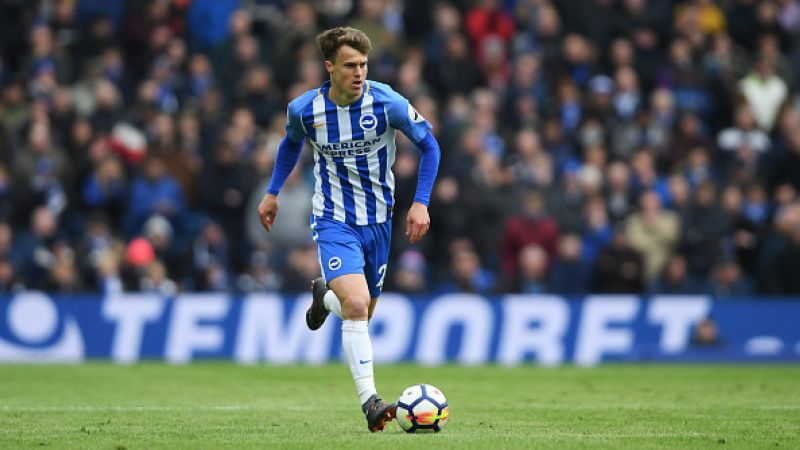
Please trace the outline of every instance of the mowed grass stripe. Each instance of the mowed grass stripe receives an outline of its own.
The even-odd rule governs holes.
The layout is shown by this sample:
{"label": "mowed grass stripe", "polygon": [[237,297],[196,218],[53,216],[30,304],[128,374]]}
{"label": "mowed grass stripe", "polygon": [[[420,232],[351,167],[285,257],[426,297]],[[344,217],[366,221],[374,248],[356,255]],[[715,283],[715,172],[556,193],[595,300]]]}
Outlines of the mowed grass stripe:
{"label": "mowed grass stripe", "polygon": [[405,386],[419,382],[433,383],[444,391],[451,405],[451,420],[443,434],[408,436],[393,423],[385,433],[370,434],[360,413],[348,368],[338,364],[315,367],[239,366],[222,362],[178,366],[148,363],[122,367],[99,362],[75,366],[0,366],[0,448],[43,446],[69,448],[365,448],[388,445],[397,448],[527,448],[598,447],[627,448],[707,448],[800,447],[800,366],[640,366],[614,365],[595,368],[539,368],[459,367],[377,366],[378,388],[387,400],[397,396]]}

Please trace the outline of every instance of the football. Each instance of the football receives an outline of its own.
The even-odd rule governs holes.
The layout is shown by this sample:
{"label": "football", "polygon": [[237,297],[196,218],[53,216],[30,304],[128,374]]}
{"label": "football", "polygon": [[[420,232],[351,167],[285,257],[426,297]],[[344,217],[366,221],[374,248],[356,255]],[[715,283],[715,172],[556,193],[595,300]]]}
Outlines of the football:
{"label": "football", "polygon": [[446,399],[441,390],[429,384],[418,384],[405,389],[397,402],[396,420],[404,431],[411,433],[418,432],[440,432],[448,422],[449,414],[449,407]]}

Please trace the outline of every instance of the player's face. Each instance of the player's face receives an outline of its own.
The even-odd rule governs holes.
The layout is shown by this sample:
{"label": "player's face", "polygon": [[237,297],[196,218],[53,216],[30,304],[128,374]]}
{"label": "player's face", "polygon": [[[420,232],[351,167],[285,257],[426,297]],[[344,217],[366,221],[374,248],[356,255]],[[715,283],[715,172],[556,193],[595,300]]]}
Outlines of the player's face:
{"label": "player's face", "polygon": [[361,95],[364,83],[366,79],[368,70],[368,60],[366,55],[351,47],[346,45],[339,48],[333,61],[325,61],[326,69],[330,75],[332,88],[339,94],[356,100]]}

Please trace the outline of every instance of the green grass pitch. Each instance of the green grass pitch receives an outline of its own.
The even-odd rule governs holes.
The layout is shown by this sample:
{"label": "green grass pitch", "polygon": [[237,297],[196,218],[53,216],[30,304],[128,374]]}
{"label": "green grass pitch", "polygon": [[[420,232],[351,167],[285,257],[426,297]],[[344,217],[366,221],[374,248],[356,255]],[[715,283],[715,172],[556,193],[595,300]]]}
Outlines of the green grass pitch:
{"label": "green grass pitch", "polygon": [[318,367],[239,366],[227,363],[206,363],[178,366],[150,363],[127,366],[93,363],[77,366],[0,366],[0,448],[264,448],[537,448],[548,447],[659,448],[663,447],[718,448],[800,448],[800,366],[648,366],[610,365],[592,369],[579,368],[421,367],[409,365],[375,367],[379,389],[386,399],[394,399],[407,386],[422,381],[436,385],[447,395],[451,410],[450,422],[441,434],[407,435],[393,421],[384,433],[368,433],[347,368],[337,364]]}

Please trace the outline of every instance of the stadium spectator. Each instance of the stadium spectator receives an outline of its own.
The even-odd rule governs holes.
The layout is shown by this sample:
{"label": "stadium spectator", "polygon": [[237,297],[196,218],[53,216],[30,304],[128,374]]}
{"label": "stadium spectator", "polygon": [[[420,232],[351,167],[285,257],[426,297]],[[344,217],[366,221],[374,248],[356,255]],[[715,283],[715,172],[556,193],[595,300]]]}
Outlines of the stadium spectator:
{"label": "stadium spectator", "polygon": [[[146,266],[131,268],[122,251],[136,238],[145,237],[179,291],[209,287],[208,273],[195,280],[192,245],[203,233],[203,217],[212,217],[225,231],[227,269],[218,272],[213,289],[304,289],[317,259],[311,250],[293,255],[278,248],[302,246],[308,240],[307,215],[300,200],[283,202],[285,235],[277,238],[247,229],[255,216],[247,201],[262,194],[284,132],[286,101],[321,84],[324,73],[312,38],[333,23],[358,23],[373,37],[372,78],[393,83],[432,125],[445,150],[433,199],[431,236],[413,248],[403,244],[391,258],[387,283],[407,275],[411,292],[424,280],[429,290],[450,279],[452,241],[466,238],[480,257],[482,268],[503,281],[500,289],[513,291],[521,249],[535,243],[547,250],[550,272],[559,264],[557,232],[579,235],[583,262],[595,268],[616,224],[635,223],[640,215],[632,205],[645,192],[656,192],[664,211],[675,212],[683,225],[677,249],[687,261],[690,283],[704,283],[733,271],[724,264],[734,260],[757,294],[788,295],[792,280],[774,268],[779,260],[791,267],[793,214],[800,187],[800,136],[798,8],[794,1],[667,2],[609,1],[438,2],[431,10],[423,1],[258,2],[234,0],[181,2],[86,0],[49,2],[0,2],[0,125],[0,219],[11,231],[13,251],[0,250],[5,289],[139,290]],[[396,186],[399,198],[414,190],[412,145],[399,141]],[[664,287],[671,262],[660,272],[647,263],[647,278],[639,291],[691,291],[677,275]],[[315,161],[304,157],[282,196],[309,196]],[[528,190],[540,191],[543,217],[531,221],[521,209]],[[146,231],[145,223],[155,214],[165,217],[172,231]],[[77,280],[65,267],[73,250]],[[535,222],[554,230],[545,239]],[[102,234],[94,218],[104,215]],[[229,145],[235,155],[219,155]]]}
{"label": "stadium spectator", "polygon": [[310,238],[307,230],[311,209],[309,204],[314,191],[303,181],[301,170],[296,169],[288,177],[281,193],[283,201],[281,209],[281,221],[275,224],[270,233],[264,233],[257,214],[257,207],[269,182],[266,178],[254,189],[245,209],[245,222],[249,244],[256,248],[267,252],[274,260],[282,261],[290,250],[298,247]]}
{"label": "stadium spectator", "polygon": [[183,265],[183,254],[186,242],[181,242],[175,238],[175,233],[173,228],[169,221],[163,216],[157,214],[150,217],[143,226],[143,236],[150,244],[154,252],[155,257],[165,265],[168,275],[171,279],[180,280],[187,275],[186,269]]}
{"label": "stadium spectator", "polygon": [[6,165],[0,161],[0,220],[14,220],[13,189],[14,183]]}
{"label": "stadium spectator", "polygon": [[[582,212],[586,197],[586,193],[583,186],[581,176],[583,166],[575,161],[565,163],[561,177],[560,189],[556,189],[548,190],[547,207],[552,213],[556,223],[567,231],[576,232],[582,228]],[[555,254],[552,251],[551,256]],[[556,248],[554,244],[552,248]]]}
{"label": "stadium spectator", "polygon": [[518,184],[534,188],[546,188],[552,184],[552,164],[549,156],[545,154],[541,146],[539,135],[533,129],[525,128],[516,133],[515,139],[514,152],[509,158],[508,165],[515,180]]}
{"label": "stadium spectator", "polygon": [[207,48],[213,48],[218,45],[226,38],[228,25],[230,16],[239,8],[240,0],[193,0],[188,17],[190,28],[198,44]]}
{"label": "stadium spectator", "polygon": [[[579,236],[575,234],[564,234],[559,237],[558,252],[557,259],[552,265],[549,276],[549,292],[567,295],[581,295],[589,292],[591,287],[592,275],[591,259],[586,259],[582,246],[582,242]],[[542,264],[546,269],[546,255],[542,255]]]}
{"label": "stadium spectator", "polygon": [[213,220],[221,225],[229,242],[244,235],[244,225],[246,198],[251,189],[247,172],[237,151],[229,142],[223,142],[216,150],[213,158],[204,165],[201,175],[202,182],[200,186],[199,200],[206,212]]}
{"label": "stadium spectator", "polygon": [[429,272],[433,279],[438,280],[445,276],[449,262],[449,250],[454,240],[462,238],[467,235],[470,227],[470,221],[466,208],[461,207],[465,200],[462,190],[458,182],[451,176],[440,176],[432,194],[430,213],[431,220],[430,237],[426,242],[425,256],[426,260],[431,266]]}
{"label": "stadium spectator", "polygon": [[97,276],[99,263],[102,256],[103,255],[112,251],[119,245],[113,234],[112,225],[106,216],[102,213],[96,212],[86,219],[84,226],[84,231],[82,235],[76,239],[74,263],[81,277],[81,282],[85,284],[87,288],[96,288],[98,284]]}
{"label": "stadium spectator", "polygon": [[[701,184],[706,183],[714,184],[718,178],[717,171],[711,160],[708,150],[703,148],[698,147],[691,150],[685,163],[682,167],[682,175],[690,188],[696,190]],[[745,177],[752,174],[749,172],[744,172]]]}
{"label": "stadium spectator", "polygon": [[607,209],[600,197],[594,197],[585,204],[583,217],[585,224],[582,229],[581,242],[582,251],[581,256],[585,261],[594,261],[601,250],[608,245],[611,241],[613,233],[613,223],[610,219]]}
{"label": "stadium spectator", "polygon": [[10,223],[6,221],[0,221],[0,257],[13,258],[16,256],[14,252],[15,240],[15,233],[14,229]]}
{"label": "stadium spectator", "polygon": [[679,236],[680,226],[679,218],[674,212],[662,209],[661,202],[658,195],[651,190],[640,195],[640,208],[638,212],[632,214],[627,221],[627,233],[631,246],[644,256],[645,268],[645,276],[649,283],[654,281],[661,272],[676,244]]}
{"label": "stadium spectator", "polygon": [[245,271],[238,276],[236,280],[236,288],[237,292],[254,293],[268,291],[277,291],[280,287],[280,277],[271,269],[271,265],[266,252],[260,251],[255,251],[250,254],[250,258]]}
{"label": "stadium spectator", "polygon": [[696,347],[713,347],[722,344],[717,323],[711,317],[707,317],[699,322],[695,327],[692,333],[691,344]]}
{"label": "stadium spectator", "polygon": [[595,262],[593,287],[597,292],[606,293],[642,293],[645,286],[644,264],[642,255],[630,246],[624,227],[618,226],[614,231],[611,243],[600,251]]}
{"label": "stadium spectator", "polygon": [[18,279],[14,262],[8,256],[0,256],[0,292],[6,294],[13,294],[24,290],[24,287]]}
{"label": "stadium spectator", "polygon": [[409,249],[401,253],[398,259],[398,268],[392,272],[392,276],[386,286],[389,289],[410,293],[425,293],[428,289],[428,282],[426,278],[426,264],[424,255],[416,249]]}
{"label": "stadium spectator", "polygon": [[43,288],[48,291],[61,294],[67,294],[80,292],[83,288],[79,275],[76,269],[74,252],[64,251],[58,254],[53,262],[45,282]]}
{"label": "stadium spectator", "polygon": [[50,126],[45,122],[40,122],[31,123],[27,133],[27,146],[16,153],[13,162],[15,209],[22,211],[30,211],[32,206],[45,205],[58,215],[67,207],[66,187],[71,186],[69,163],[62,149],[54,144]]}
{"label": "stadium spectator", "polygon": [[774,222],[765,235],[758,257],[756,272],[759,291],[775,294],[778,292],[779,286],[775,286],[775,278],[773,270],[777,255],[785,248],[789,246],[791,232],[796,226],[800,226],[800,206],[795,202],[786,205],[779,209],[774,216]]}
{"label": "stadium spectator", "polygon": [[762,227],[766,225],[768,221],[770,208],[769,200],[767,194],[763,185],[759,181],[754,181],[746,187],[744,200],[742,206],[742,211],[745,219],[755,227]]}
{"label": "stadium spectator", "polygon": [[[230,246],[223,229],[218,223],[208,219],[202,227],[200,232],[191,245],[190,253],[192,262],[191,275],[193,289],[204,291],[224,291],[230,289],[233,284],[231,269]],[[156,267],[149,276],[160,283],[163,277],[157,276],[161,272]]]}
{"label": "stadium spectator", "polygon": [[704,87],[705,80],[699,62],[693,56],[696,34],[693,29],[681,36],[675,37],[669,44],[667,62],[656,72],[656,82],[658,86],[671,89],[675,97],[676,108],[681,111],[694,111],[700,114],[707,114],[711,107],[711,95]]}
{"label": "stadium spectator", "polygon": [[755,274],[759,244],[762,240],[767,228],[763,223],[756,223],[748,219],[745,214],[743,205],[744,203],[742,189],[737,185],[732,184],[725,187],[721,197],[721,204],[730,225],[730,234],[726,241],[727,252],[731,252],[744,273],[751,276]]}
{"label": "stadium spectator", "polygon": [[470,57],[468,40],[460,33],[452,33],[444,37],[443,54],[442,58],[430,58],[426,67],[426,77],[430,82],[433,91],[443,98],[448,98],[458,94],[466,95],[483,83],[483,75],[474,60]]}
{"label": "stadium spectator", "polygon": [[113,83],[107,79],[99,79],[94,85],[94,103],[91,114],[88,118],[94,130],[100,133],[108,134],[116,123],[120,121],[122,104],[119,93]]}
{"label": "stadium spectator", "polygon": [[393,213],[392,222],[393,239],[392,240],[392,250],[402,250],[410,245],[407,239],[404,239],[405,227],[405,217],[407,216],[408,208],[413,202],[416,193],[418,166],[418,157],[407,146],[411,143],[403,138],[399,138],[397,145],[398,146],[395,158],[395,163],[393,169],[395,184],[394,198],[397,205]]}
{"label": "stadium spectator", "polygon": [[723,240],[730,227],[723,212],[716,202],[716,188],[709,182],[703,182],[697,189],[692,205],[681,220],[681,235],[679,249],[686,256],[690,273],[694,276],[704,278],[708,275],[711,268],[723,256]]}
{"label": "stadium spectator", "polygon": [[399,30],[396,23],[387,19],[390,15],[389,4],[388,0],[363,0],[357,3],[357,12],[356,17],[349,21],[348,26],[361,30],[369,37],[372,44],[371,56],[377,64],[373,64],[373,70],[377,71],[383,79],[390,73],[385,73],[387,62],[395,60],[397,49],[397,34]]}
{"label": "stadium spectator", "polygon": [[566,163],[575,157],[575,143],[569,140],[565,134],[557,117],[553,115],[549,115],[543,119],[542,130],[540,137],[541,144],[543,148],[551,157],[553,165],[552,171],[552,175],[562,172]]}
{"label": "stadium spectator", "polygon": [[124,283],[122,277],[119,258],[116,251],[109,251],[99,255],[97,262],[97,271],[95,277],[97,284],[90,286],[102,295],[108,295],[119,294],[124,291]]}
{"label": "stadium spectator", "polygon": [[711,294],[717,298],[734,297],[742,297],[752,295],[754,290],[751,282],[747,276],[743,274],[742,270],[736,262],[731,260],[722,260],[713,267],[711,272],[710,289]]}
{"label": "stadium spectator", "polygon": [[19,235],[14,245],[14,254],[18,268],[17,272],[25,281],[25,286],[34,289],[43,289],[46,282],[47,276],[54,264],[59,253],[63,251],[71,251],[63,232],[58,230],[58,219],[51,209],[44,206],[38,206],[32,211],[30,219],[30,228]]}
{"label": "stadium spectator", "polygon": [[[740,81],[739,86],[741,92],[753,110],[754,117],[759,127],[767,132],[771,131],[775,122],[779,109],[788,96],[788,88],[784,80],[775,74],[774,62],[762,55],[750,73]],[[761,4],[770,4],[770,2],[762,2]]]}
{"label": "stadium spectator", "polygon": [[522,210],[520,214],[513,216],[505,223],[501,245],[502,275],[508,280],[512,280],[519,274],[519,256],[523,248],[532,244],[540,245],[547,252],[548,261],[555,257],[558,237],[558,229],[555,220],[547,213],[541,193],[537,191],[529,191],[525,196]]}
{"label": "stadium spectator", "polygon": [[[791,228],[786,230],[787,235],[784,240],[785,245],[775,252],[775,256],[770,262],[765,276],[767,293],[778,294],[795,295],[800,294],[800,279],[797,275],[800,268],[800,220],[796,217],[786,220],[791,220],[790,224]],[[793,209],[800,208],[800,205],[794,204]],[[798,212],[793,210],[792,214],[796,216]]]}
{"label": "stadium spectator", "polygon": [[652,149],[648,147],[641,147],[633,156],[630,162],[632,170],[632,187],[634,195],[638,198],[641,193],[650,190],[655,191],[663,202],[668,202],[669,198],[669,191],[668,183],[663,175],[659,173],[656,164],[656,157]]}
{"label": "stadium spectator", "polygon": [[670,146],[666,156],[667,166],[671,168],[678,167],[685,161],[689,154],[693,149],[700,148],[708,151],[713,148],[711,140],[707,137],[702,129],[702,124],[699,117],[695,114],[691,113],[686,113],[679,118],[677,124],[677,132],[670,141]]}
{"label": "stadium spectator", "polygon": [[444,293],[453,292],[466,292],[480,294],[488,294],[493,292],[496,286],[496,276],[490,271],[483,266],[480,256],[478,255],[470,242],[462,239],[452,242],[450,252],[451,256],[450,269],[450,274],[447,280],[439,285],[436,291]]}
{"label": "stadium spectator", "polygon": [[175,227],[180,228],[186,207],[182,190],[173,176],[167,172],[164,160],[157,156],[152,156],[145,161],[142,175],[132,181],[127,208],[129,216],[127,220],[126,229],[127,233],[136,233],[150,216],[154,214],[160,214],[167,218]]}
{"label": "stadium spectator", "polygon": [[674,174],[668,179],[669,199],[669,208],[678,213],[681,218],[688,214],[688,211],[691,205],[691,189],[688,182],[684,176],[680,174]]}
{"label": "stadium spectator", "polygon": [[301,246],[290,251],[286,258],[286,263],[283,267],[281,288],[290,292],[308,291],[310,277],[315,277],[319,276],[320,270],[316,248],[312,240],[308,240]]}
{"label": "stadium spectator", "polygon": [[702,281],[690,276],[688,272],[686,260],[682,255],[676,254],[670,257],[658,279],[651,286],[650,292],[656,294],[701,294],[707,292],[707,287]]}
{"label": "stadium spectator", "polygon": [[17,273],[20,266],[19,261],[19,256],[15,251],[14,229],[10,223],[6,221],[0,221],[0,291],[6,293],[11,293],[24,289],[22,282]]}
{"label": "stadium spectator", "polygon": [[482,49],[489,45],[497,39],[501,42],[507,43],[513,38],[515,31],[515,27],[513,19],[509,13],[504,9],[499,0],[479,0],[477,5],[467,11],[464,18],[464,28],[467,36],[471,39],[473,46],[473,56],[480,62]]}
{"label": "stadium spectator", "polygon": [[[147,265],[155,259],[155,254],[150,242],[141,237],[136,237],[129,242],[125,248],[123,255],[118,267],[119,277],[122,282],[123,290],[128,291],[140,291],[142,287],[140,282],[144,274]],[[117,267],[114,267],[116,261],[110,260],[106,260],[104,265],[100,267],[100,272],[98,276],[104,287],[111,287],[113,281],[107,285],[106,281],[114,280]]]}
{"label": "stadium spectator", "polygon": [[717,141],[718,147],[723,151],[722,156],[731,165],[735,163],[746,165],[756,163],[758,157],[766,153],[770,148],[770,139],[767,133],[757,127],[751,107],[747,104],[742,104],[736,109],[734,126],[722,130],[718,136]]}
{"label": "stadium spectator", "polygon": [[800,190],[800,177],[796,174],[800,173],[800,128],[795,128],[789,131],[788,140],[788,151],[776,156],[773,168],[770,175],[770,182],[773,187],[786,183],[792,185],[795,190]]}
{"label": "stadium spectator", "polygon": [[144,273],[140,281],[140,290],[145,293],[149,293],[158,294],[165,297],[173,297],[178,291],[176,283],[167,277],[167,272],[163,263],[159,259],[155,259],[145,267]]}
{"label": "stadium spectator", "polygon": [[616,161],[609,164],[606,169],[605,180],[606,180],[604,196],[607,203],[608,214],[614,222],[624,219],[630,212],[634,202],[633,195],[631,191],[632,187],[630,168],[624,162]]}
{"label": "stadium spectator", "polygon": [[90,210],[102,212],[114,220],[115,224],[118,228],[121,224],[120,218],[124,216],[128,198],[127,185],[123,165],[116,156],[108,155],[97,163],[93,171],[87,175],[82,191],[83,204]]}

